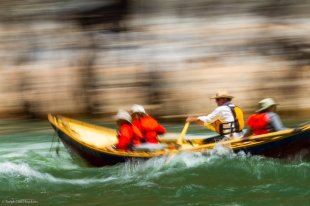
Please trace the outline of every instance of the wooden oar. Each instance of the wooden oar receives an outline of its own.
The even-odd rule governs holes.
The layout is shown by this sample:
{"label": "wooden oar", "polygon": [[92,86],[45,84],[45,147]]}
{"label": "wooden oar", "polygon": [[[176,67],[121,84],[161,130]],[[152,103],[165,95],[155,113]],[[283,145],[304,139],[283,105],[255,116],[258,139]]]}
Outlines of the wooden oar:
{"label": "wooden oar", "polygon": [[[183,144],[185,137],[185,135],[189,127],[190,123],[191,122],[186,122],[182,131],[179,137],[176,142],[179,145],[183,147],[184,144]],[[173,158],[174,158],[177,153],[173,150],[170,151],[172,152],[168,155],[168,159],[167,159],[165,164],[166,164],[170,163]]]}
{"label": "wooden oar", "polygon": [[181,144],[179,145],[183,144],[183,143],[185,139],[185,135],[189,127],[190,123],[191,122],[186,122],[182,131],[178,139],[177,140],[177,144]]}

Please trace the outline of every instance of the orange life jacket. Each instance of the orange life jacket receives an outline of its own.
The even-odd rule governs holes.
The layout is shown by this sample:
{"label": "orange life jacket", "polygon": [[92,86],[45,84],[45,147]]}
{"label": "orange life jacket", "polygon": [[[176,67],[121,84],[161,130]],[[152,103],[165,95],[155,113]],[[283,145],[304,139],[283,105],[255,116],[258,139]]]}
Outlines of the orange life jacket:
{"label": "orange life jacket", "polygon": [[155,143],[157,142],[157,133],[156,131],[159,126],[159,124],[156,120],[149,116],[144,116],[139,119],[135,120],[132,122],[133,136],[134,144],[136,145],[144,142]]}
{"label": "orange life jacket", "polygon": [[150,116],[145,116],[140,119],[141,127],[142,132],[146,142],[153,143],[158,143],[157,136],[158,134],[162,134],[166,132],[166,129],[161,125],[153,118]]}
{"label": "orange life jacket", "polygon": [[252,131],[254,135],[258,135],[267,133],[269,132],[268,125],[270,119],[265,111],[264,113],[260,113],[251,115],[247,121],[248,126],[249,126]]}
{"label": "orange life jacket", "polygon": [[143,130],[147,131],[151,131],[156,130],[157,126],[158,126],[158,122],[156,120],[149,116],[145,116],[140,119],[141,121],[141,125],[143,129]]}

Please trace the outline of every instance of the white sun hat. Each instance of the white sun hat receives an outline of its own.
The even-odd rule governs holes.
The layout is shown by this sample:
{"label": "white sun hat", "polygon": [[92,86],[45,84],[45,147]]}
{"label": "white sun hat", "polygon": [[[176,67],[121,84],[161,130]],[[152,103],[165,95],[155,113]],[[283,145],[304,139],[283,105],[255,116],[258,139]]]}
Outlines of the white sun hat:
{"label": "white sun hat", "polygon": [[133,105],[131,110],[132,110],[133,113],[142,113],[146,114],[144,107],[140,105],[134,104],[136,105]]}
{"label": "white sun hat", "polygon": [[118,113],[113,117],[117,120],[125,120],[129,122],[133,121],[132,120],[131,116],[130,115],[127,111],[123,110],[119,110]]}
{"label": "white sun hat", "polygon": [[262,100],[259,102],[259,108],[256,112],[258,113],[269,108],[270,107],[274,105],[279,105],[271,98],[267,98]]}
{"label": "white sun hat", "polygon": [[211,99],[226,98],[227,98],[231,99],[235,97],[231,95],[230,95],[227,90],[220,90],[215,94],[216,95],[209,98]]}

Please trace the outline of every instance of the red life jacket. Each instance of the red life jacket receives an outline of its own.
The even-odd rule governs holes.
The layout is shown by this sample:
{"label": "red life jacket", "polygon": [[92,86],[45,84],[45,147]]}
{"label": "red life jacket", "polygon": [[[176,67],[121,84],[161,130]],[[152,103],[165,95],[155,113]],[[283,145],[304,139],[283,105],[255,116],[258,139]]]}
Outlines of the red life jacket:
{"label": "red life jacket", "polygon": [[149,143],[158,143],[157,136],[157,135],[156,131],[148,131],[145,136],[146,141]]}
{"label": "red life jacket", "polygon": [[161,125],[153,118],[150,116],[145,116],[141,118],[140,119],[141,131],[146,141],[150,143],[158,143],[157,136],[158,134],[162,134],[166,132],[166,129]]}
{"label": "red life jacket", "polygon": [[144,130],[147,131],[155,130],[158,125],[158,122],[156,120],[149,116],[145,116],[141,118],[140,119],[141,125]]}
{"label": "red life jacket", "polygon": [[127,147],[131,144],[133,136],[133,133],[131,125],[128,123],[123,123],[122,125],[121,123],[118,133],[118,143],[116,145],[118,149],[122,150],[126,150],[130,149]]}
{"label": "red life jacket", "polygon": [[266,112],[264,113],[260,113],[251,115],[247,121],[248,126],[249,126],[255,136],[256,135],[264,134],[269,132],[268,125],[270,119],[269,118]]}

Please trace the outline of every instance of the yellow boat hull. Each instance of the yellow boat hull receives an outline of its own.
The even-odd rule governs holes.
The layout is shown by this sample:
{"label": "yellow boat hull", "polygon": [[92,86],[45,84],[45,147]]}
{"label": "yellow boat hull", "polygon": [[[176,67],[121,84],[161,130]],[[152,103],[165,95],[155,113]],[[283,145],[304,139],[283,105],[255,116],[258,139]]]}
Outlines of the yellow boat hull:
{"label": "yellow boat hull", "polygon": [[[108,148],[117,143],[116,131],[112,129],[83,122],[61,116],[55,116],[49,113],[48,119],[51,124],[64,144],[70,151],[83,159],[89,164],[95,166],[99,166],[112,165],[132,159],[145,159],[184,152],[205,152],[214,148],[217,143],[212,138],[207,141],[204,139],[196,139],[190,138],[192,142],[186,141],[178,148],[168,148],[157,151],[130,151],[112,150]],[[235,139],[221,142],[221,144],[231,149],[235,152],[243,151],[255,155],[263,155],[273,157],[286,157],[297,153],[302,150],[310,151],[310,124],[300,128],[300,131],[296,132],[292,129],[251,137],[247,139]],[[177,141],[177,139],[169,141],[172,142]]]}

